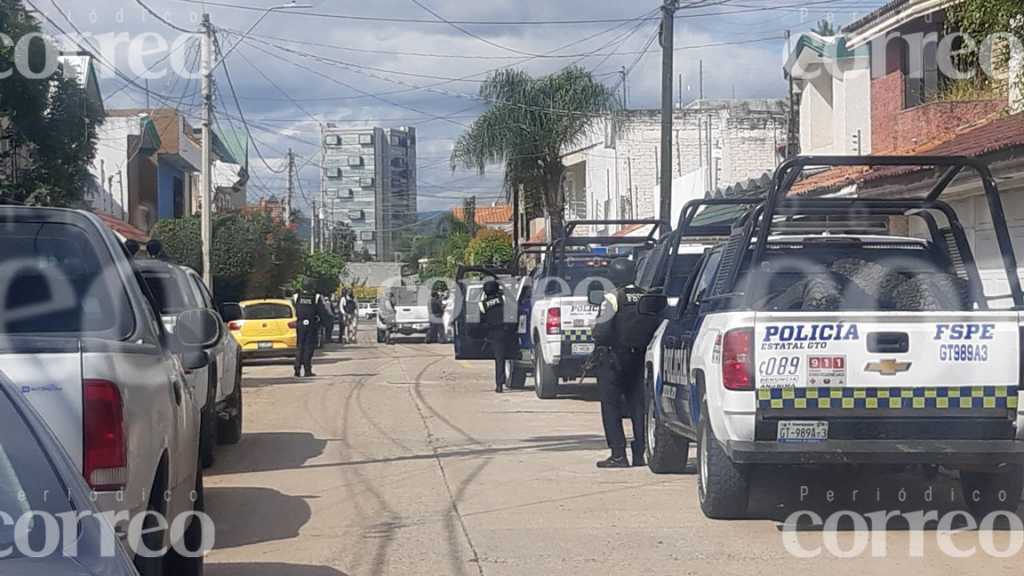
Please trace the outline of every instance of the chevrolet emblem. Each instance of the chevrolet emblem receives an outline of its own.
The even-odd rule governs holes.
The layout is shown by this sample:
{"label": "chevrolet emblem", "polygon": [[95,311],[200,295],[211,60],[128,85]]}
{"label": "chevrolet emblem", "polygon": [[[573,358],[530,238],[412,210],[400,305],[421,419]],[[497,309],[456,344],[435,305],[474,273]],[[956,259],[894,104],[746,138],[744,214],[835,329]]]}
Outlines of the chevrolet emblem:
{"label": "chevrolet emblem", "polygon": [[912,364],[911,362],[898,362],[894,359],[885,359],[878,362],[870,362],[865,366],[865,371],[878,373],[884,376],[892,376],[909,370]]}

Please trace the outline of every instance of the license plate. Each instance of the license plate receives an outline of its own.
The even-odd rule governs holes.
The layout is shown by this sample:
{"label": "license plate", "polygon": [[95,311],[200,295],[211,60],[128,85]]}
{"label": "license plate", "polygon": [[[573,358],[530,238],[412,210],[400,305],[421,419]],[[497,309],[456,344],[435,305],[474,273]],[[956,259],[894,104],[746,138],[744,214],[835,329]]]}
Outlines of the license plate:
{"label": "license plate", "polygon": [[779,421],[777,429],[777,441],[780,443],[798,443],[821,442],[827,440],[828,436],[828,421]]}
{"label": "license plate", "polygon": [[595,346],[593,343],[573,343],[571,349],[573,355],[586,355],[590,354],[594,352]]}
{"label": "license plate", "polygon": [[259,342],[258,344],[258,348],[261,349],[269,349],[273,348],[273,343],[271,342]]}
{"label": "license plate", "polygon": [[526,334],[526,322],[527,320],[525,316],[520,316],[518,320],[518,327],[517,332],[521,334]]}

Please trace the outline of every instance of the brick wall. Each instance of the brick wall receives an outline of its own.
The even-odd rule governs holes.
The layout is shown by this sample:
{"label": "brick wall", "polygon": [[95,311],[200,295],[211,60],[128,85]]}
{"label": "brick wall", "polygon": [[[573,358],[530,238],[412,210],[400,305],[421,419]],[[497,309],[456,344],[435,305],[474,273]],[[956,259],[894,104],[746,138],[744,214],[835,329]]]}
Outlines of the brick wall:
{"label": "brick wall", "polygon": [[[720,151],[720,157],[712,158],[713,180],[720,188],[772,171],[778,162],[776,148],[786,140],[785,108],[774,100],[767,110],[748,111],[724,104],[710,104],[703,109],[677,109],[674,114],[672,176],[676,178],[706,166],[708,154],[706,127],[710,121],[712,149]],[[660,112],[656,110],[634,110],[627,113],[617,137],[614,151],[601,147],[591,153],[605,158],[614,153],[618,160],[612,173],[621,197],[635,196],[638,217],[649,217],[654,214],[656,199],[655,188],[659,181],[660,147]],[[588,192],[604,197],[604,190],[588,184]]]}

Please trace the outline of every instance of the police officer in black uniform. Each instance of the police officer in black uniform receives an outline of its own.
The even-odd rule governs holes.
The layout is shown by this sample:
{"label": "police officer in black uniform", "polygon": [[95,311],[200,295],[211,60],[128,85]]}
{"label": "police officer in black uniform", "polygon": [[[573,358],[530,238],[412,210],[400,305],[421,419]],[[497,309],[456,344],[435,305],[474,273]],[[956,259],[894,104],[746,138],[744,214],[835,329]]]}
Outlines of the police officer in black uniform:
{"label": "police officer in black uniform", "polygon": [[300,291],[293,296],[293,303],[297,314],[296,343],[297,350],[294,367],[294,373],[296,377],[301,377],[300,370],[304,369],[306,377],[316,376],[312,371],[312,359],[317,343],[320,327],[330,315],[321,296],[316,292],[316,281],[312,278],[304,278]]}
{"label": "police officer in black uniform", "polygon": [[644,292],[634,285],[636,270],[635,263],[625,258],[617,258],[610,264],[609,279],[616,288],[615,292],[605,294],[597,322],[592,333],[597,347],[603,349],[604,353],[596,367],[603,425],[611,457],[596,464],[600,468],[622,468],[630,466],[626,453],[626,439],[622,423],[621,399],[624,395],[632,422],[633,436],[632,449],[634,466],[645,466],[645,430],[643,368],[645,351],[658,325],[657,318],[639,315],[636,305]]}
{"label": "police officer in black uniform", "polygon": [[495,363],[495,393],[502,393],[506,382],[505,363],[509,354],[510,330],[511,324],[505,322],[505,299],[501,292],[499,283],[492,279],[485,282],[483,286],[484,296],[479,305],[483,323],[487,325],[493,348]]}

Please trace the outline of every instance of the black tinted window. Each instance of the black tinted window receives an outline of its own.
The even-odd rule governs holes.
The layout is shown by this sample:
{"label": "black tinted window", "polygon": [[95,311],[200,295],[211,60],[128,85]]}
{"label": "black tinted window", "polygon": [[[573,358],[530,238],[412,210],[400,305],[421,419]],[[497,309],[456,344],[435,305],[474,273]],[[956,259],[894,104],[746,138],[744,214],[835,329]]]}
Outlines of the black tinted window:
{"label": "black tinted window", "polygon": [[0,312],[0,333],[17,334],[87,334],[93,337],[127,338],[133,327],[127,295],[118,271],[105,247],[96,245],[85,231],[71,224],[14,222],[0,225]]}
{"label": "black tinted window", "polygon": [[164,315],[179,313],[191,307],[184,291],[189,286],[181,286],[173,275],[166,273],[155,273],[143,272],[143,276],[160,308],[160,313]]}
{"label": "black tinted window", "polygon": [[247,320],[262,320],[287,319],[292,317],[292,310],[290,306],[279,304],[271,304],[256,304],[248,305],[243,308],[243,317]]}

